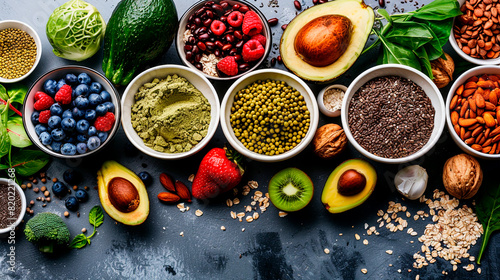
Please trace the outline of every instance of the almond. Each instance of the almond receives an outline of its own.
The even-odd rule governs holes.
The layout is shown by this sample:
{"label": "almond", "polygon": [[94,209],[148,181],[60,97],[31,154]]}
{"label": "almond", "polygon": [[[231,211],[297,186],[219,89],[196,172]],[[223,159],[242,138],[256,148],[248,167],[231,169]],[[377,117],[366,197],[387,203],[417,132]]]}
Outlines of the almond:
{"label": "almond", "polygon": [[462,94],[462,96],[466,98],[467,97],[473,94],[476,90],[477,89],[466,89]]}
{"label": "almond", "polygon": [[454,111],[452,111],[451,116],[451,120],[453,125],[456,125],[457,124],[459,119],[459,115],[458,112]]}
{"label": "almond", "polygon": [[175,203],[179,201],[180,199],[181,198],[177,195],[169,192],[162,192],[158,194],[158,199],[163,202],[170,203]]}
{"label": "almond", "polygon": [[462,117],[464,117],[466,112],[467,112],[469,106],[469,102],[466,100],[462,106],[460,112],[460,117],[464,118]]}
{"label": "almond", "polygon": [[492,127],[496,126],[496,122],[494,118],[493,118],[491,114],[484,114],[483,116],[485,123],[486,126],[488,127]]}
{"label": "almond", "polygon": [[458,93],[457,95],[455,95],[452,99],[450,103],[450,110],[454,110],[457,105],[458,101],[457,103],[459,97]]}
{"label": "almond", "polygon": [[462,95],[464,90],[464,85],[460,85],[458,89],[456,91],[456,95]]}
{"label": "almond", "polygon": [[493,137],[499,134],[500,134],[500,126],[498,127],[497,127],[490,132],[489,136]]}
{"label": "almond", "polygon": [[475,98],[470,98],[469,101],[469,106],[472,111],[476,112],[477,110],[477,108],[475,102]]}
{"label": "almond", "polygon": [[476,96],[475,94],[475,101],[477,108],[484,108],[485,106],[485,101],[482,95],[481,94],[477,94]]}
{"label": "almond", "polygon": [[485,103],[485,110],[490,111],[495,111],[496,107],[497,106],[492,103],[487,101]]}
{"label": "almond", "polygon": [[475,119],[467,119],[461,118],[458,120],[458,124],[462,127],[468,127],[473,125],[477,123],[477,119],[473,118]]}
{"label": "almond", "polygon": [[482,150],[482,146],[478,144],[474,144],[470,147],[473,149],[477,151],[481,151]]}
{"label": "almond", "polygon": [[176,192],[176,188],[175,187],[172,179],[168,174],[162,173],[160,175],[160,182],[167,190],[172,192]]}
{"label": "almond", "polygon": [[491,91],[489,95],[489,102],[490,102],[494,105],[496,106],[498,102],[498,98],[496,92],[497,89],[496,89],[492,91]]}
{"label": "almond", "polygon": [[186,202],[191,202],[192,200],[191,194],[189,190],[186,185],[182,182],[178,180],[176,180],[175,183],[175,187],[177,191],[177,195],[183,200],[188,201]]}

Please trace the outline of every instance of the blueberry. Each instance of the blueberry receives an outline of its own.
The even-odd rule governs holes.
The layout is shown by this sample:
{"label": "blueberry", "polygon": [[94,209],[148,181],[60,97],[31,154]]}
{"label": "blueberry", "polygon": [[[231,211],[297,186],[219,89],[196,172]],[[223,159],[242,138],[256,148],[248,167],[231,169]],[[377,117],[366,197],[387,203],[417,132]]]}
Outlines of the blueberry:
{"label": "blueberry", "polygon": [[56,94],[62,86],[66,84],[65,80],[63,79],[62,79],[58,81],[57,83],[56,90]]}
{"label": "blueberry", "polygon": [[51,133],[52,139],[56,141],[62,141],[66,136],[65,132],[60,128],[56,128],[51,131]]}
{"label": "blueberry", "polygon": [[86,109],[89,105],[89,101],[86,97],[82,96],[78,96],[75,100],[75,104],[78,109]]}
{"label": "blueberry", "polygon": [[75,107],[72,110],[72,114],[75,119],[80,119],[84,118],[85,112],[84,110],[80,110],[79,108]]}
{"label": "blueberry", "polygon": [[[76,141],[79,142],[81,142],[86,143],[88,140],[88,136],[84,134],[78,134],[76,137]],[[78,145],[77,148],[78,150]]]}
{"label": "blueberry", "polygon": [[78,75],[78,81],[80,84],[84,84],[89,85],[91,84],[91,79],[88,74],[84,73],[82,73]]}
{"label": "blueberry", "polygon": [[65,200],[65,204],[66,208],[70,211],[77,211],[79,208],[79,203],[75,196],[70,196]]}
{"label": "blueberry", "polygon": [[85,112],[85,117],[84,115],[85,120],[90,121],[88,122],[93,122],[96,118],[96,111],[92,109],[87,109]]}
{"label": "blueberry", "polygon": [[88,121],[83,119],[77,122],[76,127],[77,132],[78,132],[82,134],[88,133],[87,132],[90,125]]}
{"label": "blueberry", "polygon": [[102,103],[102,98],[99,94],[93,93],[88,97],[89,102],[91,106],[97,106],[97,105]]}
{"label": "blueberry", "polygon": [[74,144],[70,143],[64,143],[62,147],[61,148],[61,153],[64,155],[75,155],[76,153],[76,146]]}
{"label": "blueberry", "polygon": [[[79,143],[76,145],[76,149],[79,154],[83,154],[87,152],[87,145],[84,143]],[[80,136],[82,135],[77,135]],[[83,134],[82,136],[84,136]]]}
{"label": "blueberry", "polygon": [[52,143],[50,145],[53,151],[59,153],[62,145],[62,142],[54,141],[52,141]]}
{"label": "blueberry", "polygon": [[39,123],[39,114],[41,114],[37,111],[34,111],[31,116],[31,120],[33,125],[35,125]]}
{"label": "blueberry", "polygon": [[88,201],[89,197],[87,192],[83,189],[79,189],[75,192],[75,196],[79,202],[84,202]]}
{"label": "blueberry", "polygon": [[101,84],[97,82],[93,82],[90,86],[90,92],[93,93],[99,94],[100,93],[102,89],[102,85]]}
{"label": "blueberry", "polygon": [[94,126],[90,126],[87,133],[88,136],[93,136],[97,134],[97,130]]}
{"label": "blueberry", "polygon": [[43,124],[37,124],[35,127],[35,131],[38,136],[41,136],[39,135],[43,132],[46,132],[47,131],[47,127]]}
{"label": "blueberry", "polygon": [[45,145],[50,145],[52,141],[51,135],[47,132],[42,132],[39,136],[39,138],[42,144]]}
{"label": "blueberry", "polygon": [[72,97],[75,98],[78,96],[82,95],[83,96],[87,96],[89,92],[89,87],[87,85],[83,84],[79,84],[72,93]]}
{"label": "blueberry", "polygon": [[70,109],[68,109],[63,112],[61,117],[63,118],[61,119],[69,118],[73,118],[72,110]]}
{"label": "blueberry", "polygon": [[103,90],[104,91],[101,91],[100,95],[103,101],[103,102],[110,101],[111,101],[111,97],[109,93],[107,91]]}
{"label": "blueberry", "polygon": [[152,176],[148,173],[149,172],[143,171],[138,174],[139,178],[143,181],[143,183],[147,186],[151,184],[153,179],[152,180]]}
{"label": "blueberry", "polygon": [[89,150],[95,150],[100,146],[101,142],[100,138],[96,136],[91,136],[87,142],[87,147],[88,145]]}
{"label": "blueberry", "polygon": [[102,116],[105,115],[108,111],[108,110],[107,106],[103,103],[104,104],[100,104],[96,106],[95,111],[96,109],[96,113],[98,116]]}
{"label": "blueberry", "polygon": [[66,83],[70,85],[74,85],[78,83],[78,80],[76,75],[72,74],[66,74],[65,79]]}
{"label": "blueberry", "polygon": [[114,114],[115,107],[113,103],[111,102],[104,102],[106,103],[102,103],[107,107],[108,111],[109,112],[113,112]]}
{"label": "blueberry", "polygon": [[61,198],[65,196],[68,192],[68,187],[63,183],[59,181],[56,181],[52,186],[52,191],[55,196]]}
{"label": "blueberry", "polygon": [[73,144],[77,142],[76,139],[76,135],[67,135],[65,139],[64,138],[64,142]]}
{"label": "blueberry", "polygon": [[62,121],[61,117],[57,116],[51,116],[48,121],[48,126],[52,128],[56,128],[60,126],[61,124],[61,119]]}
{"label": "blueberry", "polygon": [[67,184],[72,185],[76,185],[80,183],[80,181],[82,178],[81,174],[77,171],[73,169],[67,169],[63,174],[63,179]]}
{"label": "blueberry", "polygon": [[53,97],[56,93],[58,89],[58,85],[56,81],[52,79],[50,79],[45,81],[43,86],[44,92]]}
{"label": "blueberry", "polygon": [[76,126],[76,121],[72,118],[63,118],[61,122],[61,128],[65,131],[70,132],[74,130]]}
{"label": "blueberry", "polygon": [[106,132],[99,132],[97,135],[98,139],[99,138],[102,144],[107,138],[108,136],[108,133]]}
{"label": "blueberry", "polygon": [[50,108],[51,116],[61,116],[63,112],[63,110],[60,104],[58,103],[54,103]]}

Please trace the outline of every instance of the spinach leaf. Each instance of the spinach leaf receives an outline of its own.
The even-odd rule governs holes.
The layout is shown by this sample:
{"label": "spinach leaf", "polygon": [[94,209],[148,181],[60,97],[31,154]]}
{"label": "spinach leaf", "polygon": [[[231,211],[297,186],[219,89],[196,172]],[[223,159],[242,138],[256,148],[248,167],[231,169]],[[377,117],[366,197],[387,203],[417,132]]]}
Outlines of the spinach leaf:
{"label": "spinach leaf", "polygon": [[7,101],[9,98],[9,96],[8,96],[6,88],[2,85],[0,83],[0,98],[4,100],[5,101]]}
{"label": "spinach leaf", "polygon": [[453,26],[453,19],[449,18],[451,19],[441,20],[416,20],[416,21],[428,26],[430,29],[436,36],[440,43],[441,48],[447,43]]}
{"label": "spinach leaf", "polygon": [[23,149],[12,154],[12,167],[15,167],[17,174],[24,176],[29,176],[34,174],[46,165],[49,161],[49,156],[43,152],[38,150],[29,150]]}
{"label": "spinach leaf", "polygon": [[401,64],[409,66],[420,70],[421,68],[417,58],[414,53],[410,50],[397,44],[391,43],[382,35],[377,31],[376,32],[384,46],[383,50],[383,54],[382,63],[390,63]]}
{"label": "spinach leaf", "polygon": [[433,35],[429,29],[429,28],[422,24],[415,22],[393,22],[393,29],[385,36],[388,41],[407,47],[411,50],[415,50],[426,44],[434,39]]}
{"label": "spinach leaf", "polygon": [[18,116],[13,116],[8,120],[7,125],[7,129],[10,139],[11,145],[15,147],[22,148],[26,147],[31,145],[32,143],[28,137],[22,123],[22,118]]}
{"label": "spinach leaf", "polygon": [[[0,158],[8,154],[11,146],[10,142],[10,138],[7,131],[6,126],[5,126],[3,121],[3,117],[2,116],[2,121],[0,121]],[[1,114],[4,115],[4,113]]]}
{"label": "spinach leaf", "polygon": [[455,17],[462,14],[460,10],[460,7],[457,0],[436,0],[428,4],[427,4],[413,12],[410,11],[411,17],[426,20],[442,20]]}
{"label": "spinach leaf", "polygon": [[70,242],[69,248],[79,249],[84,247],[88,244],[90,244],[90,240],[83,234],[79,234],[75,236],[71,243]]}
{"label": "spinach leaf", "polygon": [[426,51],[424,47],[418,47],[420,48],[414,50],[415,55],[419,58],[421,66],[422,66],[422,72],[423,72],[432,79],[433,79],[431,63],[430,64],[429,58]]}
{"label": "spinach leaf", "polygon": [[8,165],[0,164],[0,170],[5,170],[10,168]]}
{"label": "spinach leaf", "polygon": [[89,223],[97,228],[98,227],[103,223],[104,217],[103,211],[101,207],[99,206],[94,206],[91,210],[89,214]]}
{"label": "spinach leaf", "polygon": [[480,264],[480,261],[490,237],[493,232],[500,229],[500,187],[498,187],[491,185],[484,192],[477,202],[476,205],[476,213],[479,219],[483,226],[484,233],[481,248],[477,259],[477,263]]}
{"label": "spinach leaf", "polygon": [[433,60],[437,59],[443,55],[444,54],[441,44],[440,46],[440,42],[437,38],[437,37],[431,29],[428,30],[433,34],[433,39],[429,43],[425,44],[425,48],[427,52],[428,58],[428,60]]}
{"label": "spinach leaf", "polygon": [[28,88],[21,84],[17,83],[15,84],[9,85],[7,88],[7,92],[10,98],[11,102],[12,103],[16,103],[23,104],[26,95],[28,90]]}

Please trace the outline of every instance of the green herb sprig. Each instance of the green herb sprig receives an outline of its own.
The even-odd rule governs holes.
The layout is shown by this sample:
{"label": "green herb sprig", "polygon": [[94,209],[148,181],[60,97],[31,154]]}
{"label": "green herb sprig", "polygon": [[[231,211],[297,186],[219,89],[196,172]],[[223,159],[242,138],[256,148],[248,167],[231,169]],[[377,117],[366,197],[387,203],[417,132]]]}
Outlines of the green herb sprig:
{"label": "green herb sprig", "polygon": [[[375,27],[371,29],[379,38],[369,47],[362,52],[365,53],[382,43],[381,54],[378,60],[379,64],[395,63],[410,66],[421,71],[431,78],[433,78],[430,61],[442,57],[445,59],[444,53],[442,49],[448,40],[452,27],[454,17],[462,14],[457,0],[436,0],[414,11],[406,13],[390,15],[385,9],[378,9],[378,13],[382,16],[376,19],[380,22],[380,28]],[[384,26],[380,20],[386,19],[387,23]]]}
{"label": "green herb sprig", "polygon": [[500,230],[500,186],[498,187],[491,185],[484,192],[478,200],[476,204],[476,213],[480,222],[482,223],[484,232],[483,239],[479,255],[477,258],[477,263],[480,264],[480,261],[485,249],[491,235],[495,231]]}
{"label": "green herb sprig", "polygon": [[89,223],[94,226],[93,231],[91,235],[87,237],[86,235],[82,233],[75,236],[71,243],[70,242],[69,248],[78,249],[85,247],[86,245],[91,243],[90,239],[94,236],[96,232],[96,228],[100,226],[103,222],[104,218],[103,209],[99,206],[94,206],[89,213]]}

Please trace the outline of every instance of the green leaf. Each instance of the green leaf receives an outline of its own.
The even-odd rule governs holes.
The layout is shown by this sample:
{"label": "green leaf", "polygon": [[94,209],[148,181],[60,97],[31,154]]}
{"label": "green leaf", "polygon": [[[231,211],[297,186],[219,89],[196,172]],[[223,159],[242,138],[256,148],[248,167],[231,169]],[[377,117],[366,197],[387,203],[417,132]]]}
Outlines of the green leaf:
{"label": "green leaf", "polygon": [[477,262],[479,265],[482,256],[485,250],[487,244],[491,235],[495,231],[500,230],[500,187],[498,187],[491,185],[484,191],[479,199],[476,204],[476,213],[479,220],[482,223],[484,232],[483,239]]}
{"label": "green leaf", "polygon": [[389,41],[406,47],[410,50],[415,50],[419,48],[429,42],[433,40],[433,35],[427,26],[416,22],[393,22],[393,29],[384,37]]}
{"label": "green leaf", "polygon": [[69,248],[78,249],[85,247],[88,244],[90,244],[90,240],[83,234],[77,234],[72,241],[69,246]]}
{"label": "green leaf", "polygon": [[7,101],[9,98],[9,96],[8,96],[6,88],[2,85],[0,83],[0,98],[4,100],[5,101]]}
{"label": "green leaf", "polygon": [[6,128],[3,121],[0,121],[0,158],[8,154],[11,146],[10,142],[10,138],[9,136]]}
{"label": "green leaf", "polygon": [[442,20],[455,17],[462,14],[458,1],[454,0],[435,0],[428,4],[427,4],[413,12],[410,12],[413,18],[417,18],[425,20]]}
{"label": "green leaf", "polygon": [[414,50],[415,55],[419,58],[421,66],[422,66],[422,72],[423,72],[432,79],[433,79],[431,63],[430,62],[426,51],[425,48],[421,47],[419,48]]}
{"label": "green leaf", "polygon": [[441,48],[447,43],[453,26],[453,19],[449,18],[451,19],[441,20],[416,20],[422,24],[427,25],[434,33],[439,41]]}
{"label": "green leaf", "polygon": [[5,170],[10,168],[8,165],[0,164],[0,170]]}
{"label": "green leaf", "polygon": [[38,150],[29,150],[23,149],[12,154],[12,166],[15,167],[17,174],[24,176],[29,176],[34,174],[46,165],[49,161],[49,156],[43,152]]}
{"label": "green leaf", "polygon": [[7,88],[7,92],[10,98],[12,104],[13,103],[18,103],[23,104],[24,102],[25,97],[27,93],[28,89],[26,86],[18,83],[10,85]]}
{"label": "green leaf", "polygon": [[420,64],[417,58],[414,53],[410,50],[397,44],[394,44],[386,40],[386,38],[377,31],[376,32],[380,39],[383,45],[383,54],[382,63],[390,63],[406,65],[414,68],[418,70],[421,70]]}
{"label": "green leaf", "polygon": [[89,213],[89,223],[97,228],[98,227],[103,223],[104,217],[103,211],[101,207],[99,206],[94,206]]}
{"label": "green leaf", "polygon": [[378,9],[377,12],[385,18],[388,22],[392,24],[392,19],[388,12],[384,9]]}
{"label": "green leaf", "polygon": [[28,137],[25,130],[22,122],[22,118],[18,116],[13,116],[15,117],[10,117],[10,118],[7,123],[7,130],[10,138],[11,144],[12,146],[20,148],[23,148],[31,145],[32,143]]}

